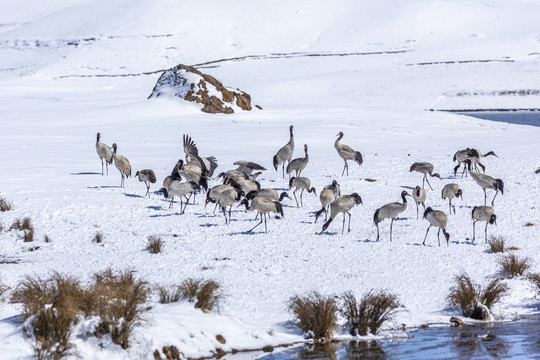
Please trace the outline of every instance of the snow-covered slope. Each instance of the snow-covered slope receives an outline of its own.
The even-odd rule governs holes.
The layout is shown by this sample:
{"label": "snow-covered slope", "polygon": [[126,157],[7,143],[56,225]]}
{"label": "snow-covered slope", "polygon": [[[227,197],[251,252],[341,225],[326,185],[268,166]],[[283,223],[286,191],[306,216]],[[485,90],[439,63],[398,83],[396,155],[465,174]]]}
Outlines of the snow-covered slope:
{"label": "snow-covered slope", "polygon": [[[505,181],[505,194],[497,196],[498,227],[489,227],[489,233],[503,236],[520,254],[533,258],[532,271],[540,271],[539,244],[534,240],[540,217],[536,203],[540,192],[538,161],[540,129],[487,121],[425,109],[520,108],[538,107],[539,94],[533,91],[526,96],[504,95],[505,90],[540,90],[537,76],[540,33],[537,26],[539,1],[411,1],[405,2],[251,1],[182,3],[177,1],[97,1],[4,2],[0,4],[0,86],[1,130],[0,195],[15,204],[12,211],[1,213],[0,223],[6,228],[23,215],[31,217],[36,229],[36,241],[26,244],[13,230],[0,232],[1,258],[20,262],[0,265],[1,282],[13,287],[27,275],[45,276],[55,271],[86,279],[102,269],[134,269],[140,277],[154,284],[171,285],[190,277],[218,280],[226,295],[218,314],[205,315],[182,304],[154,306],[126,352],[109,343],[102,350],[93,338],[75,337],[77,349],[84,358],[152,358],[153,350],[176,343],[192,356],[206,356],[215,346],[216,324],[234,349],[301,340],[301,336],[291,325],[285,302],[293,295],[315,290],[328,295],[352,290],[359,296],[373,287],[394,291],[407,308],[394,323],[416,326],[426,322],[445,322],[459,311],[446,307],[445,296],[454,275],[465,269],[478,282],[498,274],[497,254],[488,253],[479,224],[475,245],[468,240],[472,236],[471,207],[483,204],[483,192],[471,178],[453,177],[452,154],[466,146],[495,151],[500,158],[485,158],[486,173]],[[268,222],[268,233],[243,234],[254,225],[253,214],[233,208],[231,225],[225,225],[223,215],[204,208],[202,196],[182,214],[157,195],[144,199],[145,185],[129,178],[126,189],[119,188],[120,175],[113,165],[103,177],[94,145],[96,132],[130,161],[134,171],[151,167],[159,177],[156,191],[182,154],[181,134],[191,134],[203,156],[217,156],[221,172],[232,168],[235,160],[257,161],[268,169],[260,176],[261,185],[286,190],[289,184],[272,167],[272,157],[288,140],[288,126],[295,127],[296,157],[302,156],[302,144],[309,144],[310,163],[303,173],[318,190],[336,178],[344,194],[359,192],[365,204],[352,209],[352,233],[341,235],[341,214],[325,234],[318,235],[323,223],[312,224],[320,203],[313,194],[304,194],[304,208],[296,208],[294,201],[284,201],[285,218]],[[146,100],[162,70],[181,63],[193,65],[233,58],[204,66],[204,71],[251,94],[265,110],[227,116],[202,114],[195,105],[164,99]],[[444,183],[457,182],[463,189],[465,199],[456,201],[457,214],[449,216],[450,247],[438,247],[432,229],[425,248],[421,245],[428,223],[417,219],[414,204],[394,223],[392,244],[388,240],[389,221],[380,223],[382,240],[375,243],[374,211],[385,203],[398,201],[400,192],[422,183],[421,174],[408,172],[414,161],[430,161],[443,178],[430,181],[435,190],[428,192],[428,205],[447,212],[448,204],[439,197]],[[19,306],[5,302],[0,303],[0,350],[10,358],[29,357],[33,352],[18,323]],[[537,310],[535,290],[524,279],[507,280],[513,292],[494,311],[500,319]],[[344,131],[343,142],[364,154],[364,166],[350,165],[350,177],[340,177],[343,165],[333,146],[338,131]],[[147,236],[157,234],[165,240],[162,254],[150,254],[146,249]],[[91,241],[97,230],[105,234],[102,246]],[[184,339],[192,323],[195,341]]]}

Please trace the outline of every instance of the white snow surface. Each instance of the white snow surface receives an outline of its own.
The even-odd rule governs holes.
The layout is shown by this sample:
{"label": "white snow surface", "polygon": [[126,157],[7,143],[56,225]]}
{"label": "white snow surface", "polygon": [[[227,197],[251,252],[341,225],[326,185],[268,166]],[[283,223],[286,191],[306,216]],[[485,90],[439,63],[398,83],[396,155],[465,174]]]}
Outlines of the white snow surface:
{"label": "white snow surface", "polygon": [[[87,280],[97,271],[134,269],[138,277],[156,285],[175,285],[188,278],[214,279],[222,285],[225,296],[217,312],[205,314],[188,303],[158,304],[154,295],[144,322],[136,328],[128,350],[87,334],[95,319],[79,323],[72,336],[78,353],[83,359],[152,359],[154,350],[173,344],[189,357],[210,356],[217,346],[227,350],[260,348],[304,339],[285,307],[291,296],[316,291],[328,296],[353,291],[358,297],[373,288],[395,292],[406,309],[381,334],[390,336],[404,324],[411,328],[426,323],[447,323],[450,316],[462,314],[445,303],[453,277],[464,270],[480,283],[500,274],[499,254],[491,254],[484,242],[483,223],[477,224],[477,240],[472,244],[471,207],[483,204],[483,190],[469,177],[453,177],[453,153],[467,147],[496,151],[499,158],[485,157],[486,173],[505,182],[505,193],[496,197],[497,226],[490,226],[487,233],[504,237],[518,255],[532,258],[531,272],[540,272],[539,213],[540,175],[533,173],[539,166],[540,128],[481,120],[427,109],[537,108],[540,95],[496,95],[502,91],[539,90],[540,1],[352,1],[200,1],[34,1],[0,2],[0,155],[0,195],[14,204],[13,210],[0,214],[1,283],[10,287],[0,301],[0,350],[4,359],[32,358],[31,340],[22,333],[20,305],[8,303],[11,292],[25,276],[47,277],[54,271]],[[133,171],[152,168],[159,178],[150,191],[156,191],[183,153],[181,144],[182,134],[191,135],[203,156],[215,156],[219,162],[218,172],[232,169],[234,160],[250,160],[267,167],[259,179],[262,186],[286,190],[289,183],[272,166],[272,157],[288,140],[288,126],[294,125],[297,158],[303,156],[302,145],[309,144],[310,161],[303,173],[319,191],[336,178],[343,194],[358,192],[365,203],[352,209],[351,233],[341,235],[342,215],[338,215],[325,234],[319,235],[323,221],[314,224],[314,214],[320,207],[319,197],[304,193],[304,207],[296,208],[294,201],[284,200],[284,219],[268,221],[268,235],[261,226],[248,236],[245,231],[255,225],[253,214],[234,207],[230,226],[210,207],[204,208],[203,194],[182,215],[157,194],[145,199],[145,185],[132,177],[123,189],[115,166],[103,177],[94,145],[96,132],[102,133],[102,143],[118,143],[118,152],[130,160]],[[230,58],[201,68],[227,86],[244,90],[264,109],[225,115],[200,113],[198,106],[175,99],[147,99],[161,72],[180,63],[193,65]],[[448,213],[448,204],[439,197],[445,183],[457,182],[463,190],[463,200],[456,200],[456,215],[449,215],[450,246],[438,246],[434,228],[422,247],[428,221],[417,218],[414,202],[393,224],[393,241],[389,243],[389,220],[381,222],[381,241],[375,242],[374,210],[421,184],[422,174],[408,172],[413,161],[431,161],[443,179],[430,178],[427,205]],[[504,320],[539,311],[536,291],[525,279],[505,280],[511,291],[494,310],[495,319]],[[363,167],[351,162],[348,176],[341,176],[343,164],[333,147],[337,132],[344,131],[343,142],[364,154]],[[35,242],[27,243],[9,225],[28,215],[36,228]],[[165,242],[162,254],[150,254],[146,249],[149,235],[159,235]],[[102,245],[91,241],[98,230],[105,236]],[[216,334],[225,336],[226,345],[217,343]],[[338,328],[337,337],[347,333]]]}

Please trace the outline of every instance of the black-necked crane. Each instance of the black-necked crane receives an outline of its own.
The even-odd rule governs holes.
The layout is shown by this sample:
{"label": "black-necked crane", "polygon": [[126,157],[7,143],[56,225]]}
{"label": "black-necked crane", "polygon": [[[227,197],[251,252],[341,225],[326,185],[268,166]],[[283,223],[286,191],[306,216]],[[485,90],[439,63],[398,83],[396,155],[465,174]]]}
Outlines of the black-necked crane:
{"label": "black-necked crane", "polygon": [[341,131],[337,134],[338,137],[335,142],[334,146],[337,151],[339,155],[344,161],[345,164],[342,173],[342,177],[346,169],[348,177],[348,165],[347,161],[352,160],[356,162],[361,166],[363,162],[363,158],[361,153],[352,149],[350,146],[340,143],[340,141],[344,135]]}
{"label": "black-necked crane", "polygon": [[[226,224],[230,224],[231,218],[231,213],[232,207],[235,203],[239,202],[241,197],[246,194],[242,191],[238,192],[234,189],[229,189],[222,192],[217,200],[217,202],[220,206],[225,216]],[[227,217],[226,209],[228,206],[229,208],[228,215],[229,213],[228,220]]]}
{"label": "black-necked crane", "polygon": [[447,197],[449,200],[449,214],[451,215],[452,211],[452,207],[454,211],[454,215],[456,213],[454,205],[453,208],[451,202],[453,198],[458,198],[459,196],[463,200],[462,194],[462,190],[460,189],[459,185],[454,183],[449,183],[451,184],[446,184],[443,188],[441,192],[441,196],[444,201]]}
{"label": "black-necked crane", "polygon": [[203,163],[208,175],[208,177],[212,177],[215,170],[218,166],[217,159],[213,156],[208,157],[204,157],[198,156],[198,149],[194,154],[194,149],[197,149],[196,145],[192,139],[189,135],[183,134],[183,145],[185,154],[186,164],[194,164],[198,166],[202,169],[204,167],[200,164]]}
{"label": "black-necked crane", "polygon": [[376,241],[379,241],[379,228],[378,224],[384,219],[387,218],[391,219],[390,230],[390,241],[392,241],[392,226],[395,219],[398,215],[405,211],[407,207],[407,203],[406,196],[412,196],[406,192],[408,191],[402,191],[401,193],[402,203],[396,202],[386,204],[380,208],[375,211],[373,219],[375,224],[377,228],[377,237]]}
{"label": "black-necked crane", "polygon": [[[173,201],[175,196],[180,197],[181,205],[181,214],[183,214],[189,200],[187,197],[188,193],[191,196],[192,193],[199,190],[199,185],[194,182],[183,182],[175,180],[170,183],[168,188],[164,187],[157,191],[163,193],[165,198],[170,200],[169,208],[173,208]],[[186,197],[186,203],[187,204],[183,205],[183,198]]]}
{"label": "black-necked crane", "polygon": [[487,199],[486,189],[492,189],[496,191],[494,198],[492,199],[491,206],[494,206],[494,201],[500,189],[501,194],[504,194],[504,182],[500,179],[496,179],[488,175],[480,174],[476,172],[471,170],[471,162],[469,159],[468,164],[469,172],[471,176],[479,186],[483,189],[484,193],[484,206],[486,205]]}
{"label": "black-necked crane", "polygon": [[227,190],[234,190],[238,193],[242,192],[242,188],[236,182],[232,181],[231,181],[227,184],[213,186],[207,193],[207,197],[205,203],[205,208],[209,202],[215,203],[216,205],[214,208],[214,214],[218,205],[219,205],[217,201],[223,192]]}
{"label": "black-necked crane", "polygon": [[340,194],[340,186],[336,180],[333,180],[332,184],[326,185],[320,193],[319,198],[322,206],[321,210],[317,211],[315,218],[315,224],[323,211],[325,212],[325,222],[327,219],[327,215],[329,206]]}
{"label": "black-necked crane", "polygon": [[427,197],[427,193],[425,189],[418,186],[416,186],[412,193],[412,197],[414,200],[416,204],[417,214],[417,220],[419,216],[419,204],[423,204],[422,205],[425,212],[425,202]]}
{"label": "black-necked crane", "polygon": [[113,154],[111,148],[107,145],[103,143],[100,142],[100,138],[101,136],[99,132],[97,133],[96,146],[95,144],[97,153],[100,158],[102,166],[102,177],[104,174],[104,159],[105,161],[105,165],[108,176],[108,165],[112,163],[113,159]]}
{"label": "black-necked crane", "polygon": [[248,175],[235,169],[233,170],[229,170],[226,172],[222,172],[217,175],[216,180],[222,177],[223,177],[223,183],[226,184],[229,180],[233,180],[237,182],[241,180],[245,180],[250,179]]}
{"label": "black-necked crane", "polygon": [[475,238],[475,225],[477,221],[486,221],[485,232],[485,240],[487,244],[487,230],[488,224],[496,224],[496,216],[495,212],[493,208],[488,206],[475,206],[472,211],[471,215],[473,220],[473,237],[472,241],[474,242]]}
{"label": "black-necked crane", "polygon": [[484,154],[479,150],[472,147],[471,151],[472,155],[470,158],[475,167],[476,171],[477,169],[476,165],[480,166],[482,169],[483,173],[485,173],[485,166],[479,161],[484,157],[486,157],[492,155],[496,157],[499,157],[492,151],[490,151]]}
{"label": "black-necked crane", "polygon": [[285,175],[285,162],[290,163],[294,152],[295,145],[293,131],[293,125],[290,125],[289,131],[290,133],[290,137],[289,142],[282,147],[277,153],[273,158],[273,165],[276,171],[277,171],[279,165],[282,164],[283,178],[285,178],[284,173]]}
{"label": "black-necked crane", "polygon": [[309,161],[308,148],[307,144],[304,145],[305,156],[302,158],[296,158],[290,161],[288,165],[286,170],[287,174],[289,174],[294,171],[296,172],[296,177],[300,176],[300,175],[302,171],[307,165]]}
{"label": "black-necked crane", "polygon": [[433,190],[428,180],[427,181],[427,177],[428,173],[431,177],[437,177],[441,179],[440,175],[437,173],[433,173],[434,168],[433,164],[426,162],[416,162],[412,164],[410,168],[410,172],[414,171],[422,173],[424,175],[423,180],[423,186],[421,187],[424,187],[424,182],[427,182],[431,189]]}
{"label": "black-necked crane", "polygon": [[454,155],[453,160],[454,162],[458,162],[457,166],[454,169],[454,177],[456,176],[457,172],[457,171],[462,164],[464,164],[464,166],[461,177],[465,174],[466,176],[466,174],[467,169],[466,162],[471,156],[475,156],[473,151],[472,153],[470,148],[467,148],[462,150],[458,150]]}
{"label": "black-necked crane", "polygon": [[152,170],[148,169],[142,169],[144,170],[137,171],[135,175],[136,178],[137,176],[140,182],[144,182],[147,188],[147,193],[146,191],[145,197],[147,194],[150,199],[150,193],[149,191],[150,187],[150,183],[156,183],[157,179],[155,174]]}
{"label": "black-necked crane", "polygon": [[113,157],[114,163],[117,169],[120,171],[121,175],[121,187],[125,187],[125,181],[124,179],[131,176],[131,166],[128,159],[126,157],[117,154],[117,144],[113,142],[112,146],[113,152]]}
{"label": "black-necked crane", "polygon": [[250,180],[246,180],[240,179],[237,181],[233,181],[235,180],[228,179],[227,182],[228,183],[234,182],[240,186],[243,191],[247,194],[251,191],[256,191],[262,188],[258,181]]}
{"label": "black-necked crane", "polygon": [[330,219],[327,220],[323,226],[320,235],[324,232],[339,213],[343,213],[343,217],[342,234],[344,233],[345,217],[345,213],[349,215],[348,230],[349,233],[351,230],[350,226],[351,216],[350,210],[355,206],[363,203],[361,198],[358,193],[354,193],[350,195],[344,195],[339,197],[333,201],[330,205]]}
{"label": "black-necked crane", "polygon": [[309,178],[303,177],[292,177],[289,181],[289,189],[290,189],[295,186],[295,190],[293,192],[297,205],[298,208],[298,202],[295,193],[298,189],[301,189],[300,200],[301,198],[300,206],[303,206],[302,196],[305,189],[308,193],[312,193],[313,192],[317,196],[315,187],[311,187],[311,181]]}
{"label": "black-necked crane", "polygon": [[167,188],[169,187],[171,182],[175,180],[180,181],[181,181],[181,178],[179,174],[179,170],[183,163],[184,162],[180,159],[175,165],[172,171],[171,170],[171,174],[164,178],[163,183],[163,187]]}
{"label": "black-necked crane", "polygon": [[434,226],[439,228],[437,234],[439,246],[440,246],[440,231],[442,230],[447,242],[447,246],[449,246],[450,233],[446,232],[446,227],[448,223],[448,218],[444,212],[438,210],[434,210],[429,206],[425,211],[423,216],[430,224],[428,228],[424,239],[423,244],[424,246],[430,227]]}
{"label": "black-necked crane", "polygon": [[180,158],[179,163],[178,173],[180,177],[186,180],[186,182],[194,182],[198,184],[206,191],[208,190],[207,175],[206,171],[200,168],[200,166],[193,163],[186,164]]}
{"label": "black-necked crane", "polygon": [[[250,161],[242,160],[238,160],[233,163],[233,165],[237,165],[238,167],[236,171],[240,172],[249,176],[252,175],[253,171],[262,170],[267,170],[264,167],[256,163]],[[256,176],[260,175],[261,173],[260,171]]]}
{"label": "black-necked crane", "polygon": [[269,212],[274,212],[281,215],[282,218],[284,215],[282,206],[280,202],[271,200],[260,196],[256,196],[252,201],[250,206],[247,199],[243,199],[238,206],[245,205],[247,211],[257,211],[260,216],[261,214],[261,221],[251,229],[246,232],[249,233],[261,224],[263,223],[263,217],[264,219],[265,229],[265,233],[267,233],[267,221],[266,217]]}
{"label": "black-necked crane", "polygon": [[251,200],[252,200],[256,197],[263,197],[269,200],[276,201],[280,202],[281,203],[285,197],[291,199],[287,192],[284,191],[280,193],[279,194],[277,190],[270,188],[261,188],[263,189],[249,191],[246,195],[246,199]]}

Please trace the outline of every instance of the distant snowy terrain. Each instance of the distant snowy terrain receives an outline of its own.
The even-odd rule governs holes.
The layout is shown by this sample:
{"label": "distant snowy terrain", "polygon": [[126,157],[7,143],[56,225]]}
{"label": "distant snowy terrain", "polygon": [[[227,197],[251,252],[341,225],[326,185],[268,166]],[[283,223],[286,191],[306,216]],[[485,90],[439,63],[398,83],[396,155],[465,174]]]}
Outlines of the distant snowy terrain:
{"label": "distant snowy terrain", "polygon": [[[517,254],[532,258],[532,272],[540,272],[540,245],[538,241],[540,176],[534,172],[540,165],[540,128],[482,120],[435,110],[539,108],[540,100],[540,31],[538,24],[540,1],[351,1],[206,1],[202,2],[154,1],[34,1],[0,2],[0,155],[0,196],[13,203],[14,209],[0,214],[0,281],[12,289],[28,275],[46,277],[54,271],[87,280],[97,271],[132,269],[149,284],[174,285],[188,278],[214,279],[222,285],[225,296],[218,313],[205,314],[184,303],[161,305],[154,296],[145,322],[137,328],[128,350],[84,336],[82,328],[72,336],[78,352],[84,359],[152,359],[154,350],[174,344],[190,357],[208,356],[219,345],[214,336],[219,333],[228,340],[224,350],[256,348],[303,340],[285,306],[290,297],[311,291],[339,295],[350,290],[359,296],[375,287],[395,292],[408,311],[400,313],[384,334],[427,323],[445,323],[460,310],[449,308],[445,299],[454,276],[464,270],[480,283],[499,274],[498,254],[491,254],[484,242],[483,223],[477,225],[477,241],[472,244],[471,208],[483,204],[483,190],[469,177],[453,177],[455,151],[468,147],[494,151],[500,158],[485,157],[486,173],[505,182],[505,192],[496,199],[497,226],[490,226],[487,233],[504,237]],[[183,158],[182,133],[192,136],[202,156],[215,156],[219,163],[217,173],[234,168],[237,160],[256,161],[267,168],[259,178],[261,185],[287,191],[288,183],[272,165],[272,157],[289,139],[289,125],[293,124],[296,143],[295,158],[303,156],[303,145],[308,143],[310,162],[303,173],[319,191],[336,178],[343,194],[358,192],[365,203],[352,209],[351,233],[341,236],[342,214],[320,235],[322,218],[314,225],[314,213],[321,208],[318,196],[304,193],[302,209],[286,198],[283,219],[268,221],[268,235],[261,226],[248,236],[244,232],[255,225],[254,214],[234,207],[230,225],[199,197],[181,216],[178,203],[172,210],[160,194],[145,199],[145,185],[130,177],[125,189],[120,188],[120,174],[113,165],[108,176],[101,176],[101,165],[94,146],[96,133],[131,161],[132,173],[148,167],[159,177],[150,190],[156,192],[179,158]],[[225,115],[202,114],[198,105],[171,98],[147,99],[162,71],[180,64],[195,65],[228,86],[244,90],[264,109]],[[448,203],[439,196],[444,184],[455,182],[463,188],[463,200],[454,201],[457,214],[449,216],[450,246],[437,247],[436,231],[431,230],[425,247],[421,245],[429,223],[417,218],[414,202],[393,224],[393,242],[389,242],[389,220],[380,223],[381,241],[377,242],[373,214],[381,205],[400,200],[400,192],[422,184],[422,175],[408,170],[413,161],[431,161],[443,179],[430,178],[427,205],[448,213]],[[32,358],[31,341],[23,335],[20,321],[21,307],[8,301],[10,290],[0,304],[0,349],[3,358]],[[518,315],[538,312],[540,300],[531,284],[520,278],[506,281],[512,291],[493,311],[497,319],[512,319]],[[343,142],[364,154],[363,167],[350,162],[348,176],[340,176],[344,165],[333,147],[338,131],[344,131]],[[27,243],[9,225],[28,215],[36,228],[35,242]],[[149,235],[160,235],[165,242],[162,254],[150,254],[146,249]],[[91,241],[98,230],[105,236],[102,245]],[[488,202],[495,195],[488,189]]]}

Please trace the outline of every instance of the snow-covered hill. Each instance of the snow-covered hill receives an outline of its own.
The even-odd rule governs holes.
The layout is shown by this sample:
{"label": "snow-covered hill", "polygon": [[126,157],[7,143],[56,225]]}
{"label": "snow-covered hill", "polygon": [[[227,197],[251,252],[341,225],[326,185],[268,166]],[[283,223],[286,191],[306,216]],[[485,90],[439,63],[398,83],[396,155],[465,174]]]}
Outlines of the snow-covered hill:
{"label": "snow-covered hill", "polygon": [[[101,349],[95,340],[74,335],[78,352],[85,358],[152,358],[153,350],[175,343],[191,356],[207,356],[216,346],[214,339],[217,329],[227,338],[232,349],[301,340],[301,334],[291,326],[285,303],[291,296],[313,290],[338,295],[350,289],[359,295],[374,287],[395,291],[407,309],[394,322],[414,327],[427,322],[443,322],[460,311],[446,307],[445,299],[452,277],[464,269],[480,282],[498,274],[497,255],[488,252],[481,235],[471,244],[471,207],[483,204],[483,192],[471,178],[453,177],[452,154],[466,146],[495,151],[500,158],[485,158],[486,173],[505,181],[505,194],[496,196],[497,227],[489,227],[489,233],[503,236],[518,254],[533,258],[532,271],[540,271],[540,245],[534,240],[540,222],[538,161],[540,129],[488,121],[425,109],[538,108],[540,35],[537,24],[540,1],[492,1],[477,3],[466,1],[349,1],[210,1],[189,3],[174,1],[25,1],[0,3],[0,88],[1,130],[0,195],[15,204],[12,211],[1,213],[0,257],[18,262],[0,264],[0,280],[13,288],[27,275],[46,276],[54,271],[85,279],[104,269],[134,269],[137,275],[153,284],[170,285],[191,277],[218,280],[226,295],[218,314],[205,315],[182,304],[154,305],[145,323],[137,329],[128,351],[110,343]],[[365,204],[352,209],[352,232],[341,236],[341,214],[321,236],[321,221],[313,225],[315,211],[320,208],[318,197],[304,193],[304,208],[296,208],[294,201],[284,201],[285,219],[269,221],[267,233],[243,234],[254,225],[253,214],[234,208],[231,225],[204,205],[201,197],[182,214],[157,195],[144,199],[145,185],[129,178],[126,189],[119,188],[120,175],[113,166],[108,176],[100,176],[100,164],[94,146],[96,133],[130,160],[134,171],[151,167],[159,177],[156,191],[182,154],[181,134],[191,134],[203,156],[215,155],[219,162],[218,172],[233,168],[232,162],[243,159],[257,162],[268,168],[259,179],[263,186],[286,190],[289,184],[272,167],[272,157],[288,140],[288,127],[295,127],[296,157],[302,156],[302,144],[309,144],[310,163],[303,173],[318,190],[336,178],[344,194],[359,192]],[[219,80],[248,92],[264,110],[230,115],[201,114],[197,106],[172,99],[146,99],[162,71],[180,63],[198,65]],[[381,222],[382,240],[375,243],[374,210],[386,203],[400,200],[399,194],[420,184],[422,175],[408,171],[414,161],[430,161],[443,178],[430,181],[435,189],[428,192],[428,205],[446,212],[449,205],[439,197],[443,185],[454,181],[462,187],[465,199],[456,201],[456,215],[449,216],[450,247],[438,247],[432,232],[425,248],[421,245],[428,223],[417,219],[414,203],[393,225],[393,243],[388,242],[389,221]],[[29,358],[32,354],[31,343],[22,335],[19,306],[0,302],[0,350],[9,358]],[[534,288],[521,278],[507,281],[513,292],[494,311],[498,319],[536,311],[538,302]],[[364,166],[350,165],[349,177],[340,176],[344,164],[332,146],[339,130],[345,133],[342,141],[364,154]],[[27,244],[8,226],[23,216],[30,216],[36,229],[36,241]],[[157,234],[165,240],[163,253],[151,255],[146,249],[147,236]],[[91,241],[97,231],[104,233],[103,246]],[[187,341],[189,332],[200,334]]]}

